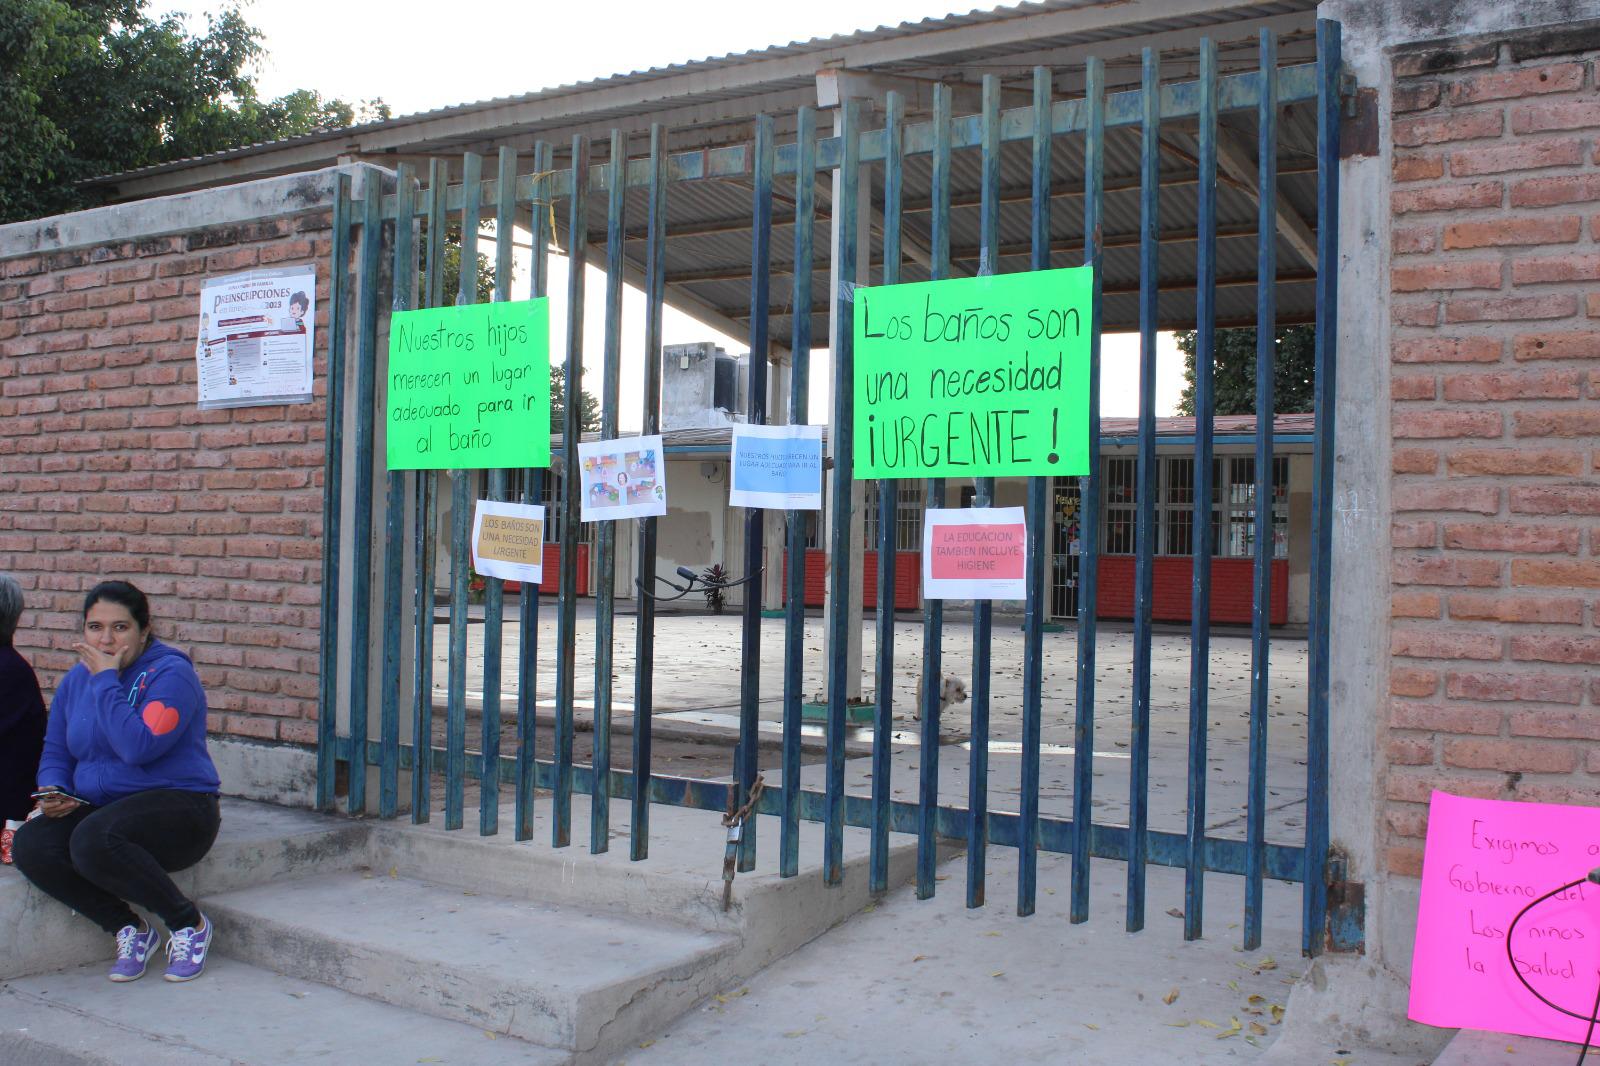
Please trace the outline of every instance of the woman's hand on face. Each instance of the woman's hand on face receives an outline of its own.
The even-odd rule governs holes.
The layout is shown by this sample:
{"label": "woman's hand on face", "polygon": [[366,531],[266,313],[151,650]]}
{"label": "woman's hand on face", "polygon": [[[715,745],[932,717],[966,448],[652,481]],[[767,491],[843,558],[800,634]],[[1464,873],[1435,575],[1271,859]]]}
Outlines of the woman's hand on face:
{"label": "woman's hand on face", "polygon": [[120,671],[124,665],[123,658],[126,653],[124,649],[113,653],[107,653],[87,643],[79,642],[73,644],[73,650],[77,652],[81,661],[93,675],[106,670]]}
{"label": "woman's hand on face", "polygon": [[38,806],[45,816],[53,818],[62,817],[72,812],[79,804],[77,800],[63,793],[43,795],[38,801]]}

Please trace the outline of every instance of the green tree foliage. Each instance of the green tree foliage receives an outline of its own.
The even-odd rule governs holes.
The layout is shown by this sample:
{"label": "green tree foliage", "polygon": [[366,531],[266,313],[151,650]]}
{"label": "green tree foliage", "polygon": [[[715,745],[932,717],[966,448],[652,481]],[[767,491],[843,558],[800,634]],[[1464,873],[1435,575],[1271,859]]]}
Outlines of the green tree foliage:
{"label": "green tree foliage", "polygon": [[146,0],[0,0],[0,125],[5,150],[0,151],[0,222],[37,217],[92,205],[94,196],[78,184],[85,179],[255,143],[390,117],[381,100],[352,105],[305,89],[266,102],[257,97],[252,66],[261,56],[260,34],[233,5],[207,16],[205,32],[192,35],[175,15],[152,16]]}
{"label": "green tree foliage", "polygon": [[[551,432],[558,435],[563,432],[566,404],[565,363],[550,365]],[[585,433],[600,430],[600,413],[598,400],[586,390],[580,390],[579,407],[580,426]]]}
{"label": "green tree foliage", "polygon": [[[1254,328],[1219,329],[1215,335],[1214,397],[1216,414],[1255,414],[1256,332]],[[1284,327],[1278,331],[1274,361],[1274,405],[1276,413],[1311,412],[1314,408],[1314,328],[1308,325]],[[1185,356],[1185,385],[1178,404],[1178,413],[1194,416],[1197,334],[1193,331],[1180,331],[1175,335],[1178,346]]]}

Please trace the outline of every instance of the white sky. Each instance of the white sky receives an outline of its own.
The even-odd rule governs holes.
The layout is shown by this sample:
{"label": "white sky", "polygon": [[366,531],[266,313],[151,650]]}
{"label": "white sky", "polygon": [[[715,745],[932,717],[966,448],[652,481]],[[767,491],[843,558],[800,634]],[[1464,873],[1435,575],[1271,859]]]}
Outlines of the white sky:
{"label": "white sky", "polygon": [[[382,97],[400,115],[682,62],[949,14],[971,8],[944,0],[808,0],[794,4],[739,0],[699,0],[674,6],[655,0],[617,0],[559,5],[547,0],[471,0],[456,6],[401,0],[384,5],[303,0],[256,0],[245,7],[245,17],[262,32],[267,55],[258,72],[259,91],[267,99],[301,87],[353,101]],[[1102,413],[1109,416],[1137,414],[1138,356],[1136,336],[1107,336],[1103,342]],[[630,288],[625,297],[621,421],[624,430],[639,426],[642,389],[641,355],[644,306],[642,293]],[[604,275],[590,268],[585,311],[585,388],[599,394],[603,327]],[[1182,357],[1168,334],[1158,344],[1157,412],[1171,414],[1182,386]],[[666,343],[714,340],[736,355],[747,350],[746,338],[726,337],[669,308],[663,325]],[[564,351],[566,281],[563,260],[552,258],[552,351]],[[812,357],[811,421],[827,420],[827,352]],[[201,0],[154,0],[153,10],[175,10],[203,29],[205,13],[221,6]]]}

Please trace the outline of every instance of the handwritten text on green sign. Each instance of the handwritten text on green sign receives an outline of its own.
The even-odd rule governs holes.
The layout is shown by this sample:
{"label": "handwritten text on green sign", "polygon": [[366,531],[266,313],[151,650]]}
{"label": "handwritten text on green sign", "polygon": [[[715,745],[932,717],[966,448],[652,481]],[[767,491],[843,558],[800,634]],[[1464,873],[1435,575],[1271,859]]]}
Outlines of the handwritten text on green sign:
{"label": "handwritten text on green sign", "polygon": [[547,467],[550,462],[549,336],[547,298],[396,312],[390,322],[388,379],[387,452],[389,470]]}
{"label": "handwritten text on green sign", "polygon": [[1090,267],[858,288],[854,295],[854,477],[859,478],[916,478],[936,476],[1074,475],[1087,473],[1089,353]]}

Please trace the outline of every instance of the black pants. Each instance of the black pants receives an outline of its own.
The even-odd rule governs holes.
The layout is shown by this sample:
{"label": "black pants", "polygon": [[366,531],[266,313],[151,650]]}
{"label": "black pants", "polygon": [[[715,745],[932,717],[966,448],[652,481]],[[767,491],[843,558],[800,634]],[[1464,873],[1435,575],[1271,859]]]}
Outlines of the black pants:
{"label": "black pants", "polygon": [[150,790],[101,806],[82,805],[60,818],[36,817],[18,830],[13,843],[14,864],[34,886],[112,933],[141,921],[128,904],[133,903],[157,915],[171,931],[199,924],[199,909],[181,893],[168,874],[194,865],[210,850],[218,832],[220,821],[217,795],[177,790]]}

